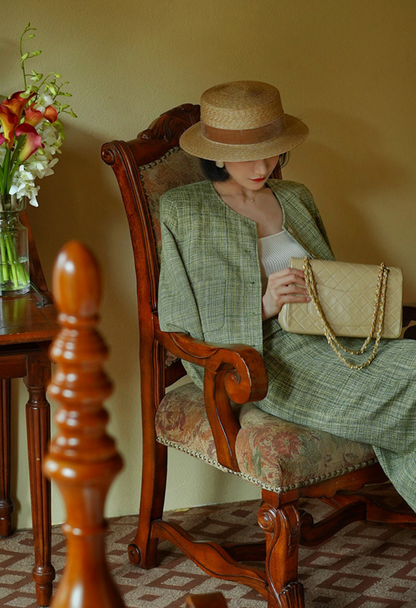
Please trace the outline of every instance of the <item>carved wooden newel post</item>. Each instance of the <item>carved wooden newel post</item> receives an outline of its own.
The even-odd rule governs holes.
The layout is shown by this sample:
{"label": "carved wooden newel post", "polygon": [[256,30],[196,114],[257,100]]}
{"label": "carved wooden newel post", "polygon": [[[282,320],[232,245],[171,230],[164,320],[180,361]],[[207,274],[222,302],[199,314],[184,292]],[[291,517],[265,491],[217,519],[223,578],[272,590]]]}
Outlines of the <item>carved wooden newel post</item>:
{"label": "carved wooden newel post", "polygon": [[104,501],[111,483],[122,467],[121,457],[117,453],[114,441],[106,434],[107,414],[102,405],[103,400],[111,393],[111,383],[101,367],[108,353],[105,344],[95,329],[101,292],[98,264],[90,252],[74,240],[62,249],[55,264],[53,279],[53,291],[58,309],[61,331],[51,347],[51,359],[58,364],[48,393],[61,403],[55,419],[58,427],[58,434],[52,442],[44,467],[45,473],[56,481],[65,501],[67,512],[67,522],[63,528],[67,538],[67,563],[57,593],[52,602],[52,608],[122,608],[124,604],[108,570],[105,558],[105,541]]}

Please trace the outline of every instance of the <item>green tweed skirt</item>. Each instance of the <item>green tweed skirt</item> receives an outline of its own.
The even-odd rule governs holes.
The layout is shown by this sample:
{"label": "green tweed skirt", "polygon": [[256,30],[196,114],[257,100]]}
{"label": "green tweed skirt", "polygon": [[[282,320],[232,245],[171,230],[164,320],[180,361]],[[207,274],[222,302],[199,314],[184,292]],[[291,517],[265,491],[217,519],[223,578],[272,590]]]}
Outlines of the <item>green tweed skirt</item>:
{"label": "green tweed skirt", "polygon": [[[264,359],[268,374],[269,387],[267,397],[256,405],[264,411],[290,421],[329,432],[333,434],[372,445],[383,469],[396,488],[416,512],[416,341],[406,340],[382,340],[375,360],[367,367],[359,371],[350,369],[341,362],[329,346],[325,337],[291,334],[281,329],[277,319],[271,319],[264,323]],[[347,347],[358,349],[363,340],[340,339]],[[354,362],[361,362],[369,356],[364,355],[361,359],[354,356]]]}

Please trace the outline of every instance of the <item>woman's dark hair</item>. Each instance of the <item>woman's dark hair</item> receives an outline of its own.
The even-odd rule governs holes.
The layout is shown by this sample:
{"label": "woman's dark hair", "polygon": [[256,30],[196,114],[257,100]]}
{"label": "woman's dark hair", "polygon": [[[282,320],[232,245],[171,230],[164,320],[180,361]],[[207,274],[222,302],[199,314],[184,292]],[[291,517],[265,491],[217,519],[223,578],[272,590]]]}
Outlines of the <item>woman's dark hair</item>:
{"label": "woman's dark hair", "polygon": [[221,168],[217,167],[215,161],[200,158],[200,164],[202,171],[207,179],[216,182],[223,182],[227,181],[230,177],[225,167]]}
{"label": "woman's dark hair", "polygon": [[[200,158],[200,162],[201,168],[204,174],[207,179],[216,182],[223,182],[227,181],[230,177],[225,167],[221,168],[217,167],[215,161]],[[281,168],[288,164],[290,153],[286,152],[281,154],[279,160],[279,164],[280,168]]]}

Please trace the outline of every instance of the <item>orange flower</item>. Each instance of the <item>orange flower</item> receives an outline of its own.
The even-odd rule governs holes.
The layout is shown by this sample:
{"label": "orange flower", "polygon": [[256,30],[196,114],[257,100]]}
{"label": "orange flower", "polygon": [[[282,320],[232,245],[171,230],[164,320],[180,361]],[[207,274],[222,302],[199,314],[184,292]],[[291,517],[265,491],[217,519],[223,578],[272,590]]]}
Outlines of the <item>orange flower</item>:
{"label": "orange flower", "polygon": [[10,96],[10,97],[2,102],[1,106],[7,107],[11,112],[17,116],[18,122],[20,121],[24,108],[28,102],[36,93],[32,93],[29,97],[25,98],[21,96],[21,93],[24,93],[24,91],[19,91]]}
{"label": "orange flower", "polygon": [[27,123],[23,123],[16,128],[15,133],[17,137],[23,135],[27,136],[25,142],[21,149],[18,157],[20,162],[24,162],[28,158],[39,148],[44,148],[44,145],[42,144],[41,137],[37,132],[35,128]]}
{"label": "orange flower", "polygon": [[20,91],[15,93],[9,98],[3,101],[0,105],[0,121],[3,127],[3,135],[4,139],[7,143],[9,149],[11,149],[14,143],[15,131],[20,122],[24,108],[28,101],[36,93],[32,93],[28,98],[24,98],[20,95],[24,91]]}
{"label": "orange flower", "polygon": [[4,139],[7,143],[9,149],[13,147],[15,130],[19,123],[19,119],[17,115],[12,112],[5,106],[3,102],[0,106],[0,121],[2,125],[3,129],[3,135]]}
{"label": "orange flower", "polygon": [[33,102],[25,111],[25,123],[26,123],[34,127],[38,124],[44,119],[45,119],[52,123],[56,121],[58,117],[58,114],[55,108],[51,105],[47,106],[44,113],[40,111],[35,109],[35,105]]}

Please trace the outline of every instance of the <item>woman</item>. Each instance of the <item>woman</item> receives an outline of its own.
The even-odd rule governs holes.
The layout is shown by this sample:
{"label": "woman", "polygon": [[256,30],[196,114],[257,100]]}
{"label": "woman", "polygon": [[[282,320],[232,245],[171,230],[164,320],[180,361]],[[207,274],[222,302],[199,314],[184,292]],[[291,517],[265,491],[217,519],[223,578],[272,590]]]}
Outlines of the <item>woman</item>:
{"label": "woman", "polygon": [[[406,340],[382,341],[377,356],[370,366],[359,371],[352,370],[340,363],[323,337],[287,333],[279,326],[278,315],[284,303],[309,301],[302,271],[288,269],[290,257],[334,258],[324,228],[310,192],[300,183],[267,179],[283,155],[306,139],[309,130],[301,121],[283,112],[279,91],[273,86],[256,82],[233,82],[211,88],[201,97],[201,121],[183,133],[180,144],[185,151],[201,158],[208,180],[172,190],[161,197],[162,259],[159,293],[159,315],[161,328],[166,331],[183,331],[197,338],[216,343],[247,343],[263,354],[269,385],[267,397],[256,405],[263,410],[287,420],[372,445],[383,469],[410,506],[416,510],[416,343]],[[187,372],[198,386],[203,387],[203,369],[186,363]],[[354,348],[356,341],[350,340],[348,345]]]}

